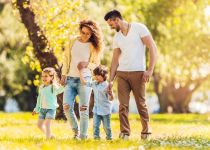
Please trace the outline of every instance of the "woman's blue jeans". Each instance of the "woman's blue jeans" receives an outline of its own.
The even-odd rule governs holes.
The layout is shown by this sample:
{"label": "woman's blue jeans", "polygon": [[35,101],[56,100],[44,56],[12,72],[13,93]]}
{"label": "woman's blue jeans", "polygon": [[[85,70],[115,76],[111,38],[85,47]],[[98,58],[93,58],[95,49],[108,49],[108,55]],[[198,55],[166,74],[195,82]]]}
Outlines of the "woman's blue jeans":
{"label": "woman's blue jeans", "polygon": [[[80,138],[83,139],[87,138],[87,132],[89,120],[89,102],[92,88],[91,90],[91,88],[86,86],[87,85],[81,85],[80,78],[78,77],[67,77],[66,85],[65,87],[63,99],[63,105],[68,105],[69,107],[69,109],[64,109],[64,111],[65,115],[71,126],[74,132],[77,133],[78,133],[80,129]],[[79,98],[79,104],[80,122],[80,128],[78,128],[78,121],[74,112],[74,108],[75,98],[78,94]],[[85,77],[86,81],[91,81],[91,77]]]}

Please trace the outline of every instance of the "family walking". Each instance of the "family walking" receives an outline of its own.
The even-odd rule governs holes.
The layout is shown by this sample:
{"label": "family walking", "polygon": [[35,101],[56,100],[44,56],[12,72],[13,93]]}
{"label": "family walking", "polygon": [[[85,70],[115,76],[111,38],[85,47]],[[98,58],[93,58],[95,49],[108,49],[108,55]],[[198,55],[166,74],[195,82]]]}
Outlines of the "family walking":
{"label": "family walking", "polygon": [[[56,73],[53,68],[45,68],[42,72],[42,79],[43,83],[39,88],[39,93],[36,106],[32,114],[39,113],[38,126],[46,135],[47,139],[55,137],[50,130],[50,121],[55,118],[57,103],[56,95],[64,92],[63,97],[63,106],[65,115],[73,131],[73,139],[87,139],[87,134],[89,126],[89,102],[92,89],[94,94],[93,121],[93,135],[94,139],[100,139],[100,133],[99,129],[102,121],[104,130],[106,134],[106,140],[112,140],[111,119],[111,105],[113,98],[112,87],[116,77],[119,103],[119,109],[120,131],[119,138],[127,140],[130,135],[130,128],[128,116],[129,110],[129,101],[131,90],[133,93],[141,120],[142,130],[140,134],[142,139],[147,139],[151,133],[151,130],[149,124],[149,116],[145,100],[145,83],[148,82],[153,72],[157,56],[157,49],[154,41],[149,31],[145,25],[141,23],[129,23],[124,20],[120,12],[116,10],[112,10],[106,14],[104,18],[105,20],[111,28],[117,31],[113,39],[113,55],[109,74],[109,78],[107,67],[100,65],[100,60],[103,47],[103,43],[102,34],[99,26],[93,20],[84,20],[79,23],[79,36],[73,39],[69,39],[68,43],[65,47],[63,62],[62,75],[60,82],[58,82]],[[79,96],[79,109],[80,117],[79,124],[76,116],[74,112],[74,105],[76,96]],[[149,51],[149,65],[146,70],[146,46]]]}

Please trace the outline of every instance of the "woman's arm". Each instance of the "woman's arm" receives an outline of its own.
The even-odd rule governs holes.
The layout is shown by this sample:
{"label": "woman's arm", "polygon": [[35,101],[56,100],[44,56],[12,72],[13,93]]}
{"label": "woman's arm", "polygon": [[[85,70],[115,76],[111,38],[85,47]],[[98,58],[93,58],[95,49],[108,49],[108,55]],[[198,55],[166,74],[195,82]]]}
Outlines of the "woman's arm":
{"label": "woman's arm", "polygon": [[68,72],[70,61],[69,63],[70,59],[69,61],[70,57],[69,59],[70,55],[70,44],[71,46],[70,41],[66,43],[64,47],[64,51],[62,59],[62,65],[63,63],[62,70],[62,75],[65,76],[69,73]]}
{"label": "woman's arm", "polygon": [[64,47],[64,51],[62,59],[62,65],[63,63],[62,70],[62,74],[60,82],[61,85],[65,85],[66,79],[66,75],[68,74],[70,61],[70,48],[69,50],[70,46],[70,44],[71,43],[67,42]]}

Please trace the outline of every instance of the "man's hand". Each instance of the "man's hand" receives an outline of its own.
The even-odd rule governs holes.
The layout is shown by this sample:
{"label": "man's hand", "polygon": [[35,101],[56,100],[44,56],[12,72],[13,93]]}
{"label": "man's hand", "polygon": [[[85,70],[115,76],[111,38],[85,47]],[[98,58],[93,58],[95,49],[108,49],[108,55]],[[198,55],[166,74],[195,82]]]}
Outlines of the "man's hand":
{"label": "man's hand", "polygon": [[108,93],[112,92],[113,82],[109,82],[107,89]]}
{"label": "man's hand", "polygon": [[149,82],[149,80],[152,75],[153,71],[152,70],[148,70],[144,72],[143,77],[144,82]]}
{"label": "man's hand", "polygon": [[32,113],[33,116],[37,114],[34,110]]}
{"label": "man's hand", "polygon": [[112,90],[109,92],[108,91],[109,99],[110,101],[114,100],[114,98]]}
{"label": "man's hand", "polygon": [[79,62],[77,66],[78,70],[80,70],[84,68],[87,68],[88,64],[90,63],[88,62]]}
{"label": "man's hand", "polygon": [[61,85],[64,86],[66,82],[66,76],[64,75],[62,75],[60,82]]}

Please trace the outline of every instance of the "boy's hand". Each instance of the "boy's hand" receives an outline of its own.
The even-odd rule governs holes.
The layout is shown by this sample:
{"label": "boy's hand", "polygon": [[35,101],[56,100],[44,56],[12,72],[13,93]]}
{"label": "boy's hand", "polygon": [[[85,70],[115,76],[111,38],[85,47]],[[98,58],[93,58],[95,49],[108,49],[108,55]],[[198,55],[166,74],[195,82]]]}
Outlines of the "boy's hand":
{"label": "boy's hand", "polygon": [[88,68],[87,67],[89,63],[87,62],[79,62],[77,66],[78,70],[80,70],[84,68]]}
{"label": "boy's hand", "polygon": [[34,110],[32,113],[33,116],[37,114]]}
{"label": "boy's hand", "polygon": [[109,99],[111,102],[114,98],[113,93],[112,91],[108,91]]}

